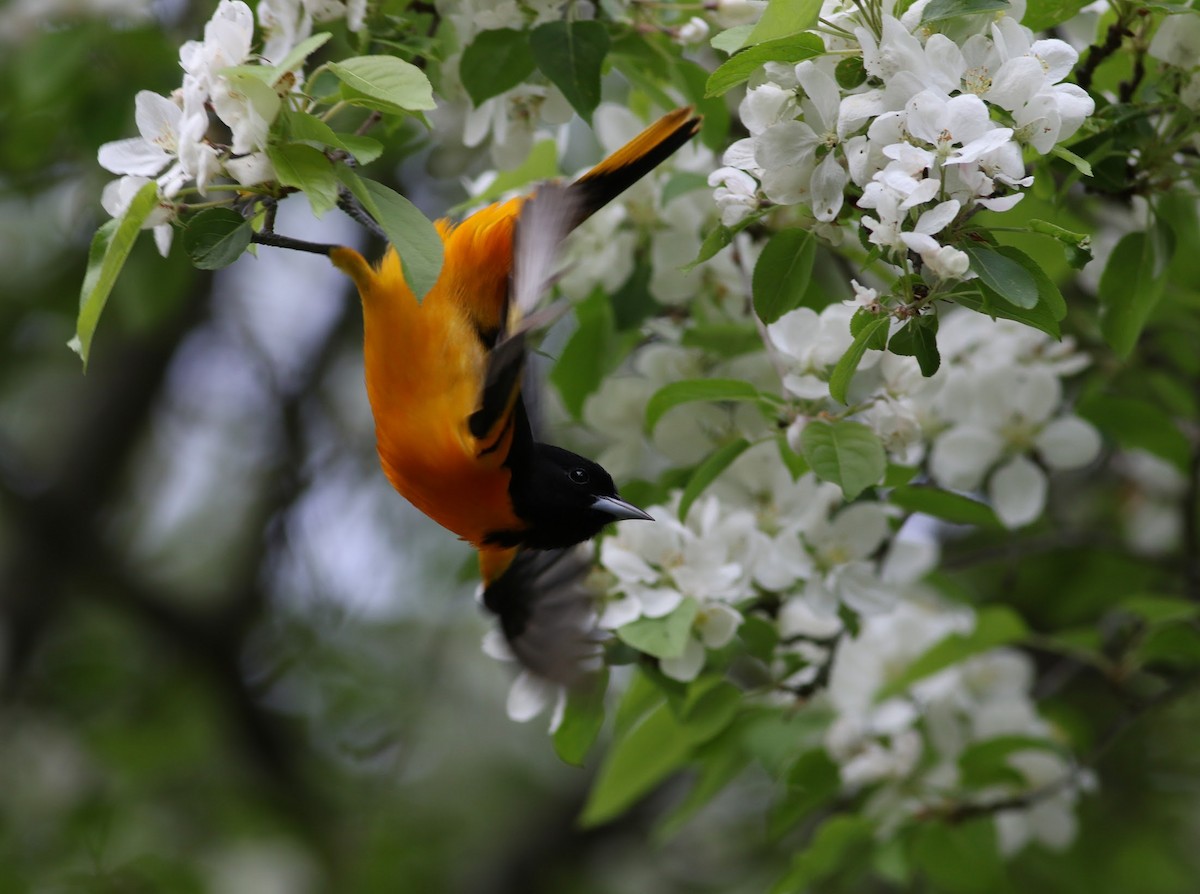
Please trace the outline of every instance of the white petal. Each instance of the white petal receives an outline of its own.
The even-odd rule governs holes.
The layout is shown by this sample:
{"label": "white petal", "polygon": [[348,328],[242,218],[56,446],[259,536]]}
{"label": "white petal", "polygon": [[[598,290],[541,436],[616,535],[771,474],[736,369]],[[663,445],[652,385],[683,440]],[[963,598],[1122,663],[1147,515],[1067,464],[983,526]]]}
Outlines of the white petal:
{"label": "white petal", "polygon": [[953,221],[961,206],[957,200],[950,200],[941,203],[926,212],[922,213],[914,229],[916,233],[932,236],[942,230]]}
{"label": "white petal", "polygon": [[173,238],[174,229],[171,224],[161,224],[153,227],[153,236],[157,249],[162,257],[168,257]]}
{"label": "white petal", "polygon": [[644,617],[653,618],[663,617],[673,611],[682,601],[683,597],[677,590],[667,587],[637,587],[637,597],[641,604],[641,613]]}
{"label": "white petal", "polygon": [[679,657],[660,659],[660,669],[664,675],[681,682],[688,682],[694,679],[703,667],[707,653],[702,644],[696,639],[689,637],[685,646],[684,652]]}
{"label": "white petal", "polygon": [[819,115],[822,130],[834,130],[838,120],[840,90],[834,79],[810,61],[805,61],[796,66],[795,72],[797,80]]}
{"label": "white petal", "polygon": [[898,588],[880,580],[871,564],[866,562],[855,562],[836,569],[833,573],[837,595],[847,606],[864,615],[880,614],[889,610],[894,606],[898,597]]}
{"label": "white petal", "polygon": [[275,179],[275,171],[266,153],[261,151],[229,160],[225,163],[225,170],[240,184],[246,186],[254,185]]}
{"label": "white petal", "polygon": [[960,425],[941,435],[935,443],[930,458],[930,472],[938,483],[946,487],[963,490],[971,490],[978,487],[985,473],[999,457],[1003,446],[998,436],[990,430],[975,426]]}
{"label": "white petal", "polygon": [[509,691],[505,710],[511,719],[517,722],[526,722],[542,713],[556,696],[558,687],[544,679],[533,675],[527,671],[523,671],[514,681]]}
{"label": "white petal", "polygon": [[1024,456],[1017,456],[994,473],[989,482],[988,491],[997,515],[1008,528],[1017,528],[1036,520],[1044,509],[1047,487],[1046,477],[1040,468]]}
{"label": "white petal", "polygon": [[832,151],[818,165],[812,176],[810,201],[814,215],[818,221],[832,221],[841,209],[844,197],[844,189],[848,179],[847,171],[840,165]]}
{"label": "white petal", "polygon": [[1009,210],[1021,201],[1024,197],[1024,193],[1015,193],[1007,196],[992,198],[982,198],[974,199],[975,203],[996,212],[1003,212]]}
{"label": "white petal", "polygon": [[771,126],[756,138],[754,145],[756,162],[765,170],[811,162],[818,139],[812,128],[800,121],[788,121]]}
{"label": "white petal", "polygon": [[150,177],[157,175],[171,160],[171,155],[160,147],[153,144],[142,138],[130,138],[103,144],[98,151],[98,162],[104,168],[114,173]]}
{"label": "white petal", "polygon": [[629,596],[611,599],[606,603],[597,622],[598,626],[611,630],[619,628],[635,620],[641,616],[641,605],[639,599]]}
{"label": "white petal", "polygon": [[1079,417],[1067,416],[1053,420],[1037,436],[1035,443],[1040,455],[1051,468],[1065,470],[1083,467],[1093,461],[1101,449],[1101,438],[1094,426]]}
{"label": "white petal", "polygon": [[180,106],[170,99],[148,90],[138,91],[135,100],[135,118],[139,131],[144,139],[168,151],[173,151],[177,145],[181,119],[183,114]]}
{"label": "white petal", "polygon": [[1006,61],[995,74],[992,85],[986,95],[987,99],[1007,110],[1012,111],[1022,106],[1041,90],[1046,81],[1045,73],[1040,62],[1032,57],[1023,56]]}
{"label": "white petal", "polygon": [[613,538],[606,538],[602,544],[599,562],[621,580],[648,583],[657,580],[658,574],[642,557],[618,544]]}
{"label": "white petal", "polygon": [[501,630],[492,627],[484,636],[481,643],[481,648],[484,654],[496,660],[506,662],[514,662],[515,658]]}
{"label": "white petal", "polygon": [[841,631],[842,623],[837,614],[817,611],[805,600],[793,597],[785,602],[779,612],[778,621],[780,635],[786,638],[802,636],[818,639],[826,639],[835,635]]}
{"label": "white petal", "polygon": [[732,640],[743,620],[742,615],[737,611],[723,604],[713,604],[702,609],[696,623],[696,628],[705,646],[709,648],[722,648]]}

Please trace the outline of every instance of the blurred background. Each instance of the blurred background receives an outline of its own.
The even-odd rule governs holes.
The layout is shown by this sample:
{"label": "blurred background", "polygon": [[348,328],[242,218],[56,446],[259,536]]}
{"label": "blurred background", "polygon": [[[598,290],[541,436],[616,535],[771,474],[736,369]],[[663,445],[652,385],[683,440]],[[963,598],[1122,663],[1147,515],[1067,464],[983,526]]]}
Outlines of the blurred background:
{"label": "blurred background", "polygon": [[[144,233],[111,298],[86,374],[69,348],[90,235],[105,218],[98,196],[109,176],[94,161],[100,143],[132,135],[135,91],[168,92],[179,84],[178,47],[201,32],[216,3],[0,1],[0,397],[0,891],[162,891],[287,894],[321,891],[610,891],[759,889],[783,864],[776,859],[746,870],[752,838],[648,848],[644,816],[587,834],[572,824],[590,776],[556,759],[542,719],[520,726],[504,715],[511,672],[479,651],[488,622],[474,602],[474,553],[395,496],[380,472],[362,379],[360,311],[349,283],[321,257],[267,249],[213,275],[196,271],[177,250],[164,262]],[[336,211],[317,224],[302,197],[281,206],[279,232],[326,241],[360,241],[362,229]],[[436,196],[419,184],[403,187],[432,215],[464,196]]]}
{"label": "blurred background", "polygon": [[[100,143],[132,135],[135,90],[169,91],[179,83],[178,46],[198,34],[215,4],[140,0],[0,0],[0,491],[0,892],[496,892],[761,892],[786,866],[796,842],[769,840],[761,821],[770,783],[751,774],[666,843],[652,833],[663,804],[679,797],[673,787],[609,827],[580,832],[574,824],[590,775],[556,759],[542,719],[520,726],[504,715],[510,671],[482,654],[478,643],[490,624],[475,605],[472,552],[396,497],[379,471],[362,381],[360,312],[347,283],[322,258],[265,249],[214,275],[194,270],[178,250],[164,262],[146,235],[133,252],[97,334],[87,375],[69,349],[89,240],[104,216],[97,199],[108,176],[94,161]],[[1153,741],[1132,728],[1104,760],[1105,800],[1083,806],[1081,836],[1066,857],[1031,849],[1010,867],[1022,890],[1060,890],[1063,858],[1085,867],[1100,853],[1108,890],[1196,891],[1197,709],[1193,698],[1160,716]],[[360,240],[362,231],[336,211],[317,224],[302,199],[282,205],[279,232],[326,242]],[[434,193],[416,165],[397,173],[397,185],[434,215],[463,196]],[[1071,587],[1103,587],[1103,574],[1080,569]],[[1099,872],[1080,871],[1078,891],[1095,891]]]}

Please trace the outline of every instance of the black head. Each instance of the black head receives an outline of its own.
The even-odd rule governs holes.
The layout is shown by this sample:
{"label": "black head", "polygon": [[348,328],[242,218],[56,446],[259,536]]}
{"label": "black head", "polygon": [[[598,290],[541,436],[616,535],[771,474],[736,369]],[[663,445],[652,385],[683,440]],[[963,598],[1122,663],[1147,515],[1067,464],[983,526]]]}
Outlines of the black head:
{"label": "black head", "polygon": [[517,515],[530,524],[531,528],[523,539],[524,545],[537,549],[551,549],[567,547],[594,537],[606,524],[623,519],[652,520],[651,516],[621,499],[610,475],[599,464],[564,449],[545,444],[535,444],[529,467],[514,471],[510,492]]}

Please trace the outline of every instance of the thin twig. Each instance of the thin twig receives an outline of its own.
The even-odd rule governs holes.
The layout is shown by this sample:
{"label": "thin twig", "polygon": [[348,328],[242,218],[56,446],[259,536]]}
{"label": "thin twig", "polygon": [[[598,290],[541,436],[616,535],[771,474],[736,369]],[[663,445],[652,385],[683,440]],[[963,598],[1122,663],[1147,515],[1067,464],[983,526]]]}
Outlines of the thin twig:
{"label": "thin twig", "polygon": [[328,255],[339,246],[331,244],[310,242],[267,232],[254,233],[250,239],[253,243],[323,255]]}

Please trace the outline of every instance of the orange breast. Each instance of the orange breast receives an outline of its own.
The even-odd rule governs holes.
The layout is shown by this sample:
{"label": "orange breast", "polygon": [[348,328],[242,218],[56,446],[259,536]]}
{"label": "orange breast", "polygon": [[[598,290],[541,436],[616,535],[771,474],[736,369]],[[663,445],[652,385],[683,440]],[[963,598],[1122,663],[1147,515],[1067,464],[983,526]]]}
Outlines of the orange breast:
{"label": "orange breast", "polygon": [[467,420],[477,407],[486,364],[486,351],[477,331],[498,327],[511,265],[512,225],[519,203],[483,209],[491,214],[472,225],[479,213],[455,228],[442,221],[438,225],[446,245],[443,271],[435,287],[419,304],[403,280],[400,260],[391,248],[376,269],[353,250],[341,248],[331,254],[334,263],[354,278],[363,302],[365,378],[376,426],[377,447],[385,473],[396,490],[432,519],[478,547],[490,532],[524,527],[513,511],[508,492],[510,472],[503,464],[513,432],[507,431],[496,449],[489,450],[469,433]]}

